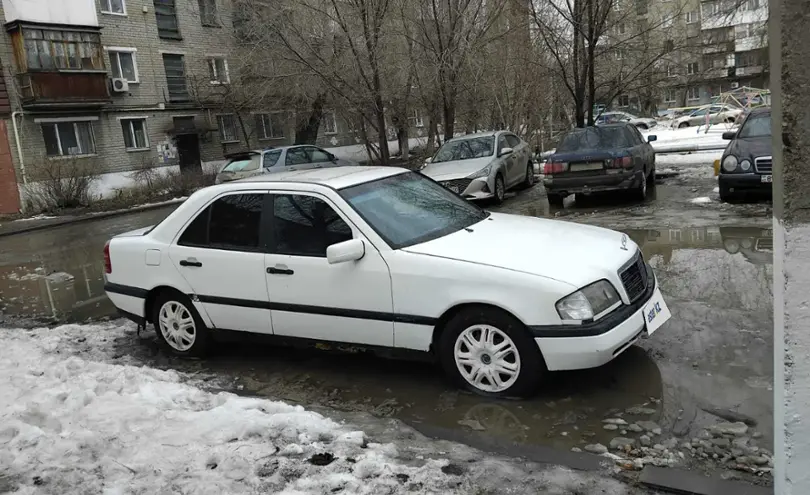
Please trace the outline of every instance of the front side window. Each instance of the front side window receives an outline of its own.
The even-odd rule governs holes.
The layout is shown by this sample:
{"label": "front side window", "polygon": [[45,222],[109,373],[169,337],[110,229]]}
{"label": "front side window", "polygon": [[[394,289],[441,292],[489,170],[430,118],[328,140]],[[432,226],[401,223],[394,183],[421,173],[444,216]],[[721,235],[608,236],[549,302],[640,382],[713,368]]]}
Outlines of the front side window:
{"label": "front side window", "polygon": [[312,163],[323,163],[331,161],[331,156],[325,151],[315,147],[308,148],[309,156],[309,161]]}
{"label": "front side window", "polygon": [[287,150],[285,162],[287,166],[295,165],[308,164],[309,158],[306,149],[302,147],[297,148],[292,148]]}
{"label": "front side window", "polygon": [[256,251],[260,249],[260,233],[261,217],[265,195],[256,193],[230,195],[220,198],[198,215],[195,219],[185,230],[178,240],[178,244],[184,246],[243,251]]}
{"label": "front side window", "polygon": [[270,249],[273,253],[297,256],[320,257],[325,257],[328,246],[352,239],[352,232],[350,227],[335,211],[330,205],[320,198],[304,195],[275,195],[273,203],[273,214],[272,245]]}
{"label": "front side window", "polygon": [[138,83],[138,76],[135,55],[134,51],[116,51],[110,50],[109,54],[111,73],[113,78],[122,78],[131,83]]}
{"label": "front side window", "polygon": [[484,136],[475,138],[454,140],[446,142],[438,151],[433,158],[432,163],[438,163],[459,160],[473,159],[491,156],[494,154],[495,140],[495,136]]}
{"label": "front side window", "polygon": [[146,119],[122,119],[121,122],[125,146],[126,149],[131,150],[144,150],[149,149],[149,144],[146,129]]}
{"label": "front side window", "polygon": [[218,116],[219,124],[220,140],[225,143],[238,141],[237,132],[236,119],[234,115],[230,114],[226,115],[222,115]]}
{"label": "front side window", "polygon": [[509,147],[514,148],[512,149],[517,148],[520,144],[520,140],[517,136],[509,134],[510,135],[506,135],[506,137]]}
{"label": "front side window", "polygon": [[745,122],[739,132],[738,137],[743,138],[762,137],[771,136],[771,114],[758,114],[756,115],[751,115]]}
{"label": "front side window", "polygon": [[391,248],[398,249],[425,242],[451,234],[473,225],[487,218],[489,213],[446,189],[437,183],[418,173],[408,172],[369,182],[348,187],[340,190],[340,194],[349,204]]}
{"label": "front side window", "polygon": [[498,153],[500,154],[502,150],[509,147],[505,134],[498,137]]}
{"label": "front side window", "polygon": [[48,123],[42,124],[42,129],[47,156],[53,157],[79,155],[96,154],[92,123],[88,121],[83,122],[70,122]]}

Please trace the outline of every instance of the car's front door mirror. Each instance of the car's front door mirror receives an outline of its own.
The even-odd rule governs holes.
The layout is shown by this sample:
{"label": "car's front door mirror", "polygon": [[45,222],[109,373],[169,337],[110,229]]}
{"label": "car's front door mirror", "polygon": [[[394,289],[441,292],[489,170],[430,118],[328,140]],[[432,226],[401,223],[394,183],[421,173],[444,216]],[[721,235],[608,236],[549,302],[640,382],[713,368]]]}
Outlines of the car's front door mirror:
{"label": "car's front door mirror", "polygon": [[648,143],[649,143],[653,142],[657,140],[657,136],[655,135],[649,135],[647,138]]}
{"label": "car's front door mirror", "polygon": [[360,260],[365,255],[365,245],[363,240],[359,239],[351,239],[327,247],[326,256],[329,264],[335,264]]}
{"label": "car's front door mirror", "polygon": [[506,148],[502,148],[500,153],[499,156],[504,156],[512,153],[513,152],[513,148],[507,147]]}
{"label": "car's front door mirror", "polygon": [[727,131],[722,134],[722,139],[725,140],[733,140],[736,134],[736,132],[732,131]]}

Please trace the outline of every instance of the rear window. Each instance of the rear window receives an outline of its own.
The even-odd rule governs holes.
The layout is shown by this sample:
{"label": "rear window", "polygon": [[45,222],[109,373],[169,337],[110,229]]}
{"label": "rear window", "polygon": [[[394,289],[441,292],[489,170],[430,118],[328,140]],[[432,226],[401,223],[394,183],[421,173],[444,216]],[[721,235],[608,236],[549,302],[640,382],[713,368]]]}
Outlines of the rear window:
{"label": "rear window", "polygon": [[583,150],[622,148],[630,147],[631,145],[623,127],[603,128],[594,128],[578,129],[571,132],[565,136],[557,147],[557,152],[567,152]]}
{"label": "rear window", "polygon": [[261,155],[252,155],[248,158],[241,158],[233,160],[222,169],[223,172],[234,172],[232,173],[258,170],[260,165]]}
{"label": "rear window", "polygon": [[758,115],[751,115],[745,122],[739,132],[738,137],[742,138],[761,137],[766,137],[771,136],[771,114],[760,114]]}

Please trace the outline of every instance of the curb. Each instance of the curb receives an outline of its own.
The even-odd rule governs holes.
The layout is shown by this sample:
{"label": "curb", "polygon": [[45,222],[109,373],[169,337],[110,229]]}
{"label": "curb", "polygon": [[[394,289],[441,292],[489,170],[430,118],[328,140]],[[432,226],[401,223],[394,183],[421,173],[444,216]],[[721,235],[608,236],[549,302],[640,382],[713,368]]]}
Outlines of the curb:
{"label": "curb", "polygon": [[641,473],[639,483],[652,488],[678,494],[691,495],[774,495],[774,488],[754,485],[738,481],[726,480],[716,477],[710,477],[694,472],[679,469],[645,466]]}
{"label": "curb", "polygon": [[43,230],[74,224],[104,219],[163,208],[179,204],[186,200],[171,200],[163,203],[138,206],[126,209],[103,212],[96,214],[87,214],[38,225],[34,225],[8,231],[0,231],[0,238]]}

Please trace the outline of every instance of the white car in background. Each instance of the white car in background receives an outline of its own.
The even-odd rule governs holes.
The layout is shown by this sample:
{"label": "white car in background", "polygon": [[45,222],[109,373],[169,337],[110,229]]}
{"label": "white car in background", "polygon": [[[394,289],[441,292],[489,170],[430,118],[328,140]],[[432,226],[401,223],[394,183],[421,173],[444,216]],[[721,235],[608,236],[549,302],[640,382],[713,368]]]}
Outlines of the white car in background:
{"label": "white car in background", "polygon": [[651,266],[646,263],[637,245],[624,234],[602,228],[561,221],[487,212],[417,173],[394,167],[340,167],[276,173],[210,187],[196,192],[158,225],[115,236],[104,246],[105,292],[121,313],[141,325],[153,322],[159,341],[169,351],[182,356],[203,356],[219,332],[245,332],[310,342],[324,341],[398,350],[419,351],[441,363],[445,371],[475,393],[497,397],[530,394],[548,370],[569,370],[596,367],[612,360],[639,339],[655,332],[670,316]]}
{"label": "white car in background", "polygon": [[467,135],[449,140],[440,147],[433,157],[428,159],[421,172],[456,193],[469,200],[493,199],[497,204],[502,202],[508,190],[519,187],[528,188],[534,184],[535,169],[529,145],[513,133],[505,131],[498,131]]}
{"label": "white car in background", "polygon": [[705,126],[708,118],[708,124],[717,124],[721,123],[734,124],[737,119],[744,111],[740,108],[722,104],[712,104],[697,109],[686,115],[675,118],[670,122],[670,128],[684,128],[692,126]]}

